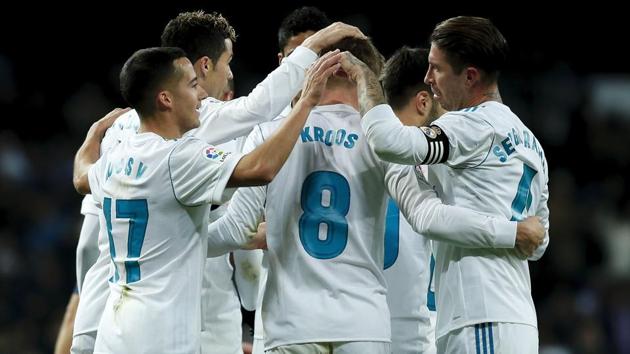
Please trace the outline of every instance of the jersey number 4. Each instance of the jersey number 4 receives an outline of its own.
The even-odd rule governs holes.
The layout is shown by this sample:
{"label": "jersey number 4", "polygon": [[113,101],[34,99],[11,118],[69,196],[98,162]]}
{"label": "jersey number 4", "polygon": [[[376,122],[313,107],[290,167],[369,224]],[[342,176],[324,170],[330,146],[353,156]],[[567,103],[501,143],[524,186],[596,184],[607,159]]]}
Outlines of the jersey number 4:
{"label": "jersey number 4", "polygon": [[[141,274],[138,260],[144,240],[149,216],[147,201],[146,199],[137,199],[135,200],[116,200],[115,206],[116,218],[129,219],[129,225],[127,237],[127,255],[124,264],[126,276],[126,284],[132,283],[141,279]],[[114,260],[116,256],[116,250],[112,233],[112,203],[111,198],[104,198],[103,209],[106,221],[110,250],[110,255],[114,263],[115,273],[111,281],[116,282],[119,280],[119,271]]]}
{"label": "jersey number 4", "polygon": [[523,174],[519,182],[516,195],[513,201],[511,206],[512,212],[512,216],[511,221],[520,221],[524,219],[524,215],[530,207],[532,202],[531,185],[532,181],[534,177],[538,172],[526,164],[523,164]]}

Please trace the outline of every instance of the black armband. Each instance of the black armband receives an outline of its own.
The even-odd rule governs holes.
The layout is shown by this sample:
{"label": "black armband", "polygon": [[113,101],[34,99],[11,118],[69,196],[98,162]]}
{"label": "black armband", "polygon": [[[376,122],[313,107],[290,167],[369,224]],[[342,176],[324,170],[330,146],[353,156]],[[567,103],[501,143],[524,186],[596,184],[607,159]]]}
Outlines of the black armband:
{"label": "black armband", "polygon": [[444,163],[448,159],[449,153],[449,142],[447,137],[440,127],[432,125],[429,127],[420,127],[424,134],[427,140],[428,146],[426,157],[422,163],[423,164],[435,164]]}

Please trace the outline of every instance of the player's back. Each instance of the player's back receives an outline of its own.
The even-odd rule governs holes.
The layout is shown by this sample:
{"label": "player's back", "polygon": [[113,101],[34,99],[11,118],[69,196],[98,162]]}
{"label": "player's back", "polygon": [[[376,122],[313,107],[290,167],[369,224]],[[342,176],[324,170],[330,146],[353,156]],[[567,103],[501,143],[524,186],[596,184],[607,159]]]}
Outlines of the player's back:
{"label": "player's back", "polygon": [[[547,168],[543,150],[533,134],[507,106],[497,102],[486,102],[478,106],[447,114],[434,122],[447,134],[451,151],[446,164],[429,166],[429,179],[436,187],[438,194],[445,203],[473,209],[480,212],[513,220],[520,220],[531,215],[547,215]],[[438,302],[438,337],[473,320],[481,322],[512,322],[536,325],[536,316],[531,294],[528,264],[512,249],[469,249],[436,242],[436,279]],[[447,322],[452,324],[447,328],[442,325]]]}
{"label": "player's back", "polygon": [[[355,340],[389,341],[390,333],[385,284],[382,272],[383,265],[385,213],[387,200],[384,184],[385,166],[370,149],[361,130],[359,113],[349,105],[317,106],[311,113],[293,151],[281,171],[267,188],[266,212],[268,255],[270,270],[263,301],[263,320],[267,338],[267,348],[289,343]],[[260,133],[264,140],[283,122],[275,121],[260,125]]]}
{"label": "player's back", "polygon": [[99,327],[95,352],[172,353],[186,353],[197,352],[199,345],[201,272],[206,249],[200,236],[206,224],[207,205],[193,206],[184,208],[175,197],[169,161],[170,153],[181,141],[164,139],[154,133],[145,133],[129,137],[114,148],[97,163],[96,178],[91,177],[90,184],[96,179],[103,190],[95,194],[103,206],[103,224],[107,226],[110,253],[115,267],[110,282],[110,294]]}
{"label": "player's back", "polygon": [[[436,182],[442,199],[447,203],[469,208],[497,216],[520,220],[534,214],[544,188],[546,184],[547,168],[543,149],[534,135],[507,106],[497,102],[486,102],[471,109],[449,114],[447,118],[437,120],[435,124],[440,125],[449,120],[445,130],[450,140],[448,129],[458,120],[471,125],[476,125],[492,132],[488,141],[477,141],[482,137],[472,136],[462,138],[458,131],[457,144],[468,149],[467,153],[452,157],[443,165],[431,165],[429,171],[430,179]],[[525,197],[524,204],[516,197]],[[535,211],[528,214],[528,210]]]}

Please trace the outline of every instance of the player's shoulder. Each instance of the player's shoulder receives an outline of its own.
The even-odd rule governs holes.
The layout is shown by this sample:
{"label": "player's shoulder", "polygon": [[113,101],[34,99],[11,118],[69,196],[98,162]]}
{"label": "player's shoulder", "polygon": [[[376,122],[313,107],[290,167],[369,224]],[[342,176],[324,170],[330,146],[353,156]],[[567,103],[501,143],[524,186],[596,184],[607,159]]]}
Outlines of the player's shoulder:
{"label": "player's shoulder", "polygon": [[140,121],[139,116],[135,109],[129,111],[118,117],[112,126],[112,129],[120,131],[126,131],[128,130],[134,133],[138,130],[140,125]]}
{"label": "player's shoulder", "polygon": [[186,135],[178,139],[168,140],[164,141],[170,146],[172,153],[180,151],[184,151],[193,148],[191,149],[199,148],[207,146],[212,146],[205,141],[193,135]]}
{"label": "player's shoulder", "polygon": [[170,141],[172,145],[170,146],[169,159],[170,162],[190,162],[190,160],[197,160],[202,159],[217,160],[217,162],[224,162],[226,158],[232,154],[232,151],[227,151],[220,147],[210,144],[207,142],[194,136],[185,136],[179,139]]}
{"label": "player's shoulder", "polygon": [[482,104],[475,106],[464,108],[460,110],[447,112],[439,118],[440,121],[449,120],[465,120],[469,119],[478,120],[487,115],[493,110],[487,103],[482,103]]}
{"label": "player's shoulder", "polygon": [[285,121],[287,117],[278,117],[272,121],[264,122],[260,123],[255,126],[249,136],[255,137],[255,139],[263,141],[269,138]]}
{"label": "player's shoulder", "polygon": [[456,111],[449,111],[432,123],[448,131],[459,131],[463,133],[468,132],[477,132],[481,130],[493,131],[497,125],[508,113],[513,115],[508,107],[498,102],[485,102],[480,105],[469,107]]}
{"label": "player's shoulder", "polygon": [[222,107],[227,103],[231,101],[222,101],[217,99],[213,97],[205,97],[201,102],[199,110],[201,113],[201,117],[205,117],[206,116],[210,113],[215,111]]}
{"label": "player's shoulder", "polygon": [[223,103],[226,101],[222,101],[213,97],[208,96],[201,101],[201,105],[202,107],[210,105],[214,105]]}

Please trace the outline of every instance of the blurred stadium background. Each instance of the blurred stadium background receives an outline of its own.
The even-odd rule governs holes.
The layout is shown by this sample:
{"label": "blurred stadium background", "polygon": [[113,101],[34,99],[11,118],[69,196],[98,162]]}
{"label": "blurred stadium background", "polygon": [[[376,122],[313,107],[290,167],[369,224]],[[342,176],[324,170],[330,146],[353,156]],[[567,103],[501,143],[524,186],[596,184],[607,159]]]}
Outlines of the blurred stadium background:
{"label": "blurred stadium background", "polygon": [[285,15],[298,6],[311,5],[321,8],[334,20],[341,20],[361,27],[386,57],[401,45],[426,46],[429,33],[437,22],[455,15],[489,16],[504,34],[511,46],[510,65],[499,82],[503,99],[539,137],[545,148],[550,170],[551,245],[542,260],[531,264],[533,294],[539,317],[541,353],[630,353],[630,189],[625,178],[630,177],[630,78],[627,27],[621,8],[600,2],[581,5],[551,5],[547,3],[516,2],[493,6],[468,3],[404,2],[399,0],[382,2],[278,1],[257,3],[196,1],[162,2],[85,2],[71,6],[62,2],[3,5],[0,26],[0,197],[0,353],[49,353],[75,280],[75,248],[80,226],[80,198],[71,187],[72,158],[91,123],[122,102],[118,90],[118,75],[121,65],[136,49],[159,45],[159,36],[165,24],[180,11],[201,9],[223,13],[239,33],[232,68],[235,76],[236,96],[245,95],[277,65],[277,28]]}

